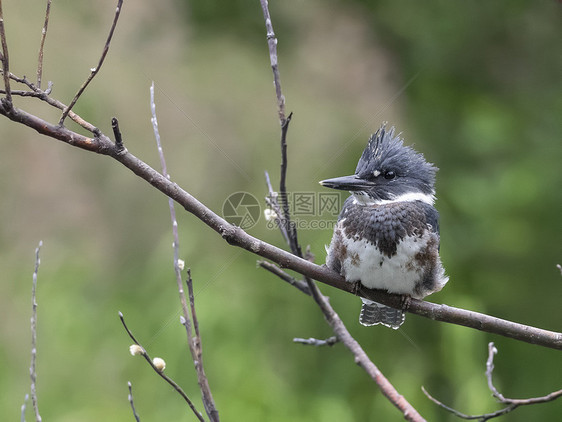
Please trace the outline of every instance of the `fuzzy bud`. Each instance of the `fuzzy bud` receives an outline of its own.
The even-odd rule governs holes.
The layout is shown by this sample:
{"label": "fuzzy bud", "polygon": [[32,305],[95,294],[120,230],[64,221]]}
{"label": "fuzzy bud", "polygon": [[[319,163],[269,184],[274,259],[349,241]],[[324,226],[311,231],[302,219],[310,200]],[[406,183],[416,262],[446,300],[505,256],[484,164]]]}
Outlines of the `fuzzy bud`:
{"label": "fuzzy bud", "polygon": [[268,208],[267,207],[264,211],[264,216],[267,222],[268,221],[274,220],[278,218],[277,214],[272,209]]}
{"label": "fuzzy bud", "polygon": [[141,355],[145,352],[144,351],[142,347],[136,344],[132,344],[129,349],[132,356]]}
{"label": "fuzzy bud", "polygon": [[165,361],[162,358],[156,357],[154,358],[153,359],[153,363],[156,368],[159,372],[163,372],[166,366],[166,365]]}
{"label": "fuzzy bud", "polygon": [[177,265],[180,270],[183,271],[185,267],[185,261],[181,259],[178,259],[177,261]]}

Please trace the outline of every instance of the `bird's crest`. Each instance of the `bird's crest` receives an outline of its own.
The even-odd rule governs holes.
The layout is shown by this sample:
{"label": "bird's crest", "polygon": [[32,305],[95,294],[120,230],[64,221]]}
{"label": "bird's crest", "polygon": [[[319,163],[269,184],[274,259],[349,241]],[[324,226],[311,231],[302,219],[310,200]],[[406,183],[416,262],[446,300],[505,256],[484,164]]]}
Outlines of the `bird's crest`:
{"label": "bird's crest", "polygon": [[[435,174],[438,169],[426,161],[423,154],[417,152],[410,147],[403,144],[403,140],[398,133],[395,136],[395,128],[386,129],[386,122],[371,136],[367,145],[357,165],[355,173],[357,176],[367,178],[372,177],[373,172],[398,171],[407,173],[409,169],[414,169],[419,175],[423,175],[427,177],[426,183],[433,185],[435,178]],[[408,174],[401,174],[401,176],[408,176]]]}

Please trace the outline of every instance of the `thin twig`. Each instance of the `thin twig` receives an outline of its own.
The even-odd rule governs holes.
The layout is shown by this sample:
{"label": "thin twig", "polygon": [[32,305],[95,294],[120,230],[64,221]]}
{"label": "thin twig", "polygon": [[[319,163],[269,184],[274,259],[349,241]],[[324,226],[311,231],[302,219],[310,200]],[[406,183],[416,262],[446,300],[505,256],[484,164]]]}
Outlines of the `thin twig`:
{"label": "thin twig", "polygon": [[[188,289],[191,313],[192,326],[195,334],[190,341],[190,349],[194,362],[195,367],[197,372],[198,384],[202,394],[202,397],[206,412],[212,422],[219,422],[219,414],[212,395],[207,377],[204,370],[202,344],[199,329],[199,325],[195,309],[194,299],[193,282],[190,269],[188,269],[187,274],[188,276],[186,282]],[[187,320],[182,321],[186,326],[186,330],[191,331],[191,326],[187,327]]]}
{"label": "thin twig", "polygon": [[[37,98],[41,97],[42,93],[30,91],[16,90],[11,90],[11,95],[15,96],[26,97],[35,97]],[[0,94],[6,94],[5,90],[0,89]]]}
{"label": "thin twig", "polygon": [[268,194],[266,197],[266,203],[271,209],[274,213],[274,220],[282,235],[286,242],[289,247],[291,246],[291,242],[287,225],[283,223],[283,212],[279,204],[279,194],[273,190],[268,172],[265,170],[265,177],[266,183],[268,190]]}
{"label": "thin twig", "polygon": [[25,422],[25,415],[27,404],[28,399],[29,401],[29,394],[26,394],[24,398],[24,400],[21,406],[21,415],[20,420],[21,422]]}
{"label": "thin twig", "polygon": [[137,413],[135,408],[134,403],[132,389],[132,385],[130,381],[128,381],[128,389],[129,391],[128,396],[128,400],[130,404],[133,414],[134,417],[137,422],[140,422],[140,418]]}
{"label": "thin twig", "polygon": [[38,89],[41,89],[42,77],[43,65],[43,61],[44,45],[46,37],[48,26],[50,14],[50,9],[52,0],[47,0],[47,3],[45,16],[44,23],[41,36],[38,58],[37,77],[37,81],[36,85]]}
{"label": "thin twig", "polygon": [[277,44],[278,42],[274,32],[270,15],[268,4],[268,0],[260,0],[261,5],[265,21],[267,41],[268,43],[271,67],[273,72],[275,88],[278,106],[278,113],[281,126],[283,126],[285,121],[285,99],[282,93],[280,80],[277,51]]}
{"label": "thin twig", "polygon": [[289,234],[290,245],[291,249],[295,255],[302,257],[302,251],[298,241],[298,237],[296,227],[291,221],[286,180],[288,166],[287,151],[287,145],[286,138],[290,122],[293,114],[291,112],[288,117],[282,122],[281,131],[281,153],[282,159],[280,171],[280,186],[279,191],[283,208],[283,214],[282,223],[286,228],[286,229]]}
{"label": "thin twig", "polygon": [[[421,388],[423,392],[428,398],[430,400],[434,403],[453,414],[458,417],[463,419],[470,420],[474,420],[485,421],[489,419],[482,415],[468,415],[461,412],[444,404],[429,394],[426,389],[422,386]],[[500,416],[508,412],[505,408],[500,410],[492,413],[486,414],[491,417],[495,417]]]}
{"label": "thin twig", "polygon": [[0,59],[2,62],[2,69],[4,82],[5,96],[5,105],[8,109],[12,109],[12,100],[10,84],[9,77],[10,72],[9,69],[9,56],[4,24],[4,19],[2,5],[2,0],[0,0],[0,40],[1,48]]}
{"label": "thin twig", "polygon": [[31,389],[30,393],[36,421],[41,422],[42,419],[39,413],[37,395],[36,386],[37,378],[36,367],[37,345],[37,303],[36,299],[37,279],[40,262],[39,252],[42,245],[42,241],[40,241],[38,246],[35,251],[35,267],[33,275],[32,292],[32,306],[31,329],[31,362],[30,367]]}
{"label": "thin twig", "polygon": [[295,338],[294,337],[293,342],[305,345],[310,345],[318,347],[321,346],[332,346],[339,342],[338,338],[335,336],[333,336],[326,339],[322,340],[314,338],[310,338],[306,339],[302,338]]}
{"label": "thin twig", "polygon": [[288,274],[276,265],[269,262],[268,261],[258,260],[257,263],[259,266],[269,271],[277,276],[284,281],[295,287],[307,295],[311,295],[310,289],[306,283],[300,280],[298,280]]}
{"label": "thin twig", "polygon": [[120,15],[123,0],[118,0],[113,22],[111,26],[110,31],[103,50],[97,66],[91,69],[89,76],[80,88],[71,102],[64,110],[59,121],[59,126],[63,125],[65,120],[69,113],[76,103],[86,88],[97,74],[102,66],[109,49],[112,38]]}
{"label": "thin twig", "polygon": [[489,390],[492,392],[493,397],[506,406],[503,408],[493,412],[477,415],[469,415],[461,412],[451,407],[444,404],[429,394],[422,385],[422,390],[427,397],[434,403],[460,418],[468,420],[477,420],[483,422],[506,414],[514,410],[520,406],[544,403],[554,400],[562,396],[562,390],[555,391],[545,396],[525,399],[517,399],[505,398],[497,389],[493,383],[492,378],[494,367],[493,360],[498,351],[493,342],[488,343],[488,357],[486,363],[486,376]]}
{"label": "thin twig", "polygon": [[[191,275],[191,269],[189,267],[187,271],[188,276],[186,282],[188,289],[188,293],[190,305],[190,309],[192,318],[193,328],[195,334],[195,338],[199,343],[200,339],[199,325],[198,321],[194,301],[194,296],[193,281]],[[201,346],[199,345],[196,347],[201,348]]]}
{"label": "thin twig", "polygon": [[111,124],[115,139],[115,144],[118,149],[123,150],[124,148],[121,131],[120,132],[119,123],[117,119],[118,118],[113,117],[111,121]]}
{"label": "thin twig", "polygon": [[[12,95],[16,95],[26,97],[35,97],[60,110],[63,111],[68,107],[64,103],[49,96],[52,89],[52,82],[48,82],[48,88],[44,91],[39,89],[25,77],[20,78],[10,72],[9,78],[19,83],[25,84],[32,91],[11,91]],[[90,123],[86,121],[77,114],[72,111],[70,111],[68,115],[72,120],[85,129],[93,133],[97,133],[97,128]],[[5,90],[0,90],[0,93],[5,94]]]}
{"label": "thin twig", "polygon": [[[424,420],[414,407],[409,404],[405,399],[384,376],[369,358],[356,340],[352,337],[339,316],[329,303],[328,299],[323,295],[311,277],[305,275],[304,280],[311,295],[322,311],[327,321],[339,340],[348,348],[354,357],[355,362],[359,364],[372,378],[392,404],[399,409],[407,420],[414,421],[420,421]],[[280,226],[284,226],[288,236],[290,248],[293,254],[303,259],[302,251],[298,239],[296,227],[291,222],[286,183],[288,165],[287,152],[287,133],[292,114],[285,119],[284,104],[285,100],[281,90],[276,47],[277,41],[274,34],[270,15],[267,0],[260,0],[264,15],[271,61],[279,109],[279,115],[281,126],[281,155],[282,161],[280,171],[280,189],[279,193],[283,202],[283,206]]]}
{"label": "thin twig", "polygon": [[485,373],[487,379],[488,387],[492,393],[493,396],[501,402],[505,402],[505,398],[500,394],[496,388],[493,383],[492,377],[494,369],[494,357],[498,351],[493,342],[488,343],[488,358],[486,362],[486,369]]}
{"label": "thin twig", "polygon": [[198,412],[193,403],[186,394],[181,387],[177,384],[160,369],[156,367],[145,348],[140,344],[131,331],[128,327],[124,319],[122,312],[119,312],[119,317],[122,324],[127,333],[133,342],[137,345],[142,349],[142,355],[156,373],[162,378],[171,386],[175,389],[186,402],[193,412],[201,422],[204,422],[204,420],[199,411]]}
{"label": "thin twig", "polygon": [[[219,414],[214,401],[206,374],[205,373],[202,360],[202,350],[198,324],[195,311],[191,274],[188,268],[188,279],[187,283],[190,297],[191,317],[189,312],[181,275],[182,266],[179,261],[179,240],[178,227],[173,198],[168,198],[170,214],[172,223],[174,258],[174,267],[183,315],[183,323],[186,329],[188,344],[194,363],[204,406],[207,414],[213,422],[219,422]],[[154,94],[154,83],[151,84],[150,93],[151,120],[158,150],[163,176],[170,180],[164,155],[159,132]],[[195,334],[193,336],[192,327],[192,320]]]}

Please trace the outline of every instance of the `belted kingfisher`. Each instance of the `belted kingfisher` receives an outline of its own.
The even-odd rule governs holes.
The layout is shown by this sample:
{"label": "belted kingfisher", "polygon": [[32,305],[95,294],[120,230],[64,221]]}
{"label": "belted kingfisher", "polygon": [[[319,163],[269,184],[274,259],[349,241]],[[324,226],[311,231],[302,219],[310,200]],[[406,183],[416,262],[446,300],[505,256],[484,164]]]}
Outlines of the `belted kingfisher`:
{"label": "belted kingfisher", "polygon": [[[395,135],[394,127],[387,131],[385,124],[371,137],[359,161],[354,175],[324,180],[320,182],[325,187],[349,191],[352,195],[346,199],[334,230],[333,237],[327,251],[326,265],[342,275],[349,282],[360,282],[367,288],[378,289],[419,299],[442,289],[448,280],[439,256],[439,214],[434,207],[435,195],[434,185],[437,168],[426,161],[423,155],[404,145],[400,135]],[[360,315],[360,323],[367,326],[381,324],[397,330],[405,320],[404,312],[363,298],[363,303]]]}

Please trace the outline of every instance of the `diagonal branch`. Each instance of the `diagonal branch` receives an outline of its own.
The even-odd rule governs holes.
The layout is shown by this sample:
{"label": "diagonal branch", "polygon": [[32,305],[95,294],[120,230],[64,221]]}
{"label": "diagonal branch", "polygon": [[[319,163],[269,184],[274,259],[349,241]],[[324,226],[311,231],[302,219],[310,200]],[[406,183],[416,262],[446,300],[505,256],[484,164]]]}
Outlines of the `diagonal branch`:
{"label": "diagonal branch", "polygon": [[488,387],[498,402],[506,405],[505,407],[493,412],[477,415],[469,415],[461,412],[451,407],[444,404],[429,394],[423,386],[422,391],[431,401],[458,417],[467,420],[476,420],[484,422],[511,412],[520,406],[544,403],[554,400],[562,396],[562,390],[555,391],[545,396],[525,399],[515,399],[505,398],[497,389],[494,385],[492,380],[492,376],[494,368],[493,360],[495,355],[498,352],[492,341],[488,345],[488,358],[486,364],[486,375]]}
{"label": "diagonal branch", "polygon": [[46,37],[48,26],[50,14],[50,9],[52,0],[47,0],[47,3],[45,16],[44,23],[41,36],[38,58],[37,77],[37,81],[36,85],[38,89],[41,89],[42,78],[43,64],[43,59],[44,45]]}
{"label": "diagonal branch", "polygon": [[9,58],[8,49],[5,31],[4,19],[2,5],[2,0],[0,0],[0,44],[1,46],[0,59],[2,63],[2,70],[4,82],[5,96],[5,102],[8,104],[6,105],[9,109],[11,107],[12,101],[11,91],[9,77],[10,73],[9,68]]}
{"label": "diagonal branch", "polygon": [[139,349],[136,349],[135,354],[141,354],[144,358],[147,361],[154,371],[179,393],[199,420],[199,421],[204,422],[204,420],[200,413],[195,407],[193,403],[186,394],[180,386],[163,372],[163,368],[157,367],[154,362],[150,357],[146,350],[135,337],[132,332],[128,327],[123,316],[122,311],[118,313],[121,322],[125,330],[135,345],[139,347]]}
{"label": "diagonal branch", "polygon": [[[17,123],[33,129],[39,133],[79,148],[99,154],[110,156],[165,195],[171,198],[204,223],[223,237],[229,244],[243,248],[257,255],[275,262],[283,268],[288,268],[313,279],[352,294],[357,295],[397,308],[402,308],[402,297],[381,291],[363,288],[355,289],[353,284],[347,282],[338,274],[324,266],[318,266],[250,235],[243,230],[231,224],[215,213],[186,191],[123,148],[117,146],[105,135],[89,122],[83,121],[84,125],[94,129],[95,137],[89,137],[44,120],[23,110],[13,107],[5,101],[0,101],[0,114]],[[541,346],[562,350],[562,333],[545,330],[493,317],[485,314],[419,300],[411,299],[407,312],[423,316],[435,320],[464,326]]]}
{"label": "diagonal branch", "polygon": [[135,408],[133,395],[132,390],[132,386],[131,382],[128,382],[128,388],[129,392],[128,396],[128,400],[130,404],[133,413],[134,419],[135,417],[136,422],[140,422],[140,418],[137,413]]}
{"label": "diagonal branch", "polygon": [[288,274],[280,268],[273,264],[268,261],[258,260],[257,263],[259,266],[276,275],[282,280],[295,287],[302,292],[308,295],[312,295],[307,284],[301,280],[298,280]]}
{"label": "diagonal branch", "polygon": [[64,110],[59,121],[59,125],[62,126],[67,116],[89,84],[97,74],[102,66],[109,49],[112,38],[120,15],[123,0],[118,0],[113,22],[111,26],[110,31],[103,50],[97,66],[92,68],[89,76],[80,88],[71,102]]}
{"label": "diagonal branch", "polygon": [[266,29],[266,33],[269,51],[270,61],[274,77],[274,83],[278,106],[278,113],[281,126],[283,126],[286,120],[285,115],[285,99],[282,93],[279,72],[277,50],[277,44],[278,42],[273,29],[268,4],[268,0],[260,0],[261,5],[264,16]]}
{"label": "diagonal branch", "polygon": [[[346,292],[364,297],[395,308],[402,308],[402,297],[377,290],[373,290],[362,287],[357,290],[352,283],[348,283],[340,275],[324,266],[317,265],[252,236],[243,230],[229,223],[186,191],[126,150],[117,147],[107,136],[100,132],[98,136],[91,138],[72,131],[66,128],[51,124],[42,119],[17,108],[9,110],[4,103],[0,103],[0,113],[11,120],[29,127],[42,134],[82,149],[104,155],[110,156],[165,195],[171,198],[221,236],[228,243],[275,262],[279,265]],[[425,301],[412,299],[409,304],[407,311],[433,320],[455,324],[554,349],[562,350],[562,333],[550,331],[505,320],[484,314],[445,305],[440,305]]]}
{"label": "diagonal branch", "polygon": [[[192,356],[198,379],[198,383],[202,396],[203,403],[207,414],[212,422],[219,422],[219,414],[215,404],[204,368],[202,358],[202,348],[199,328],[194,305],[193,287],[190,269],[187,270],[188,276],[187,282],[190,305],[189,311],[182,280],[181,271],[183,268],[183,261],[180,266],[179,253],[179,240],[178,227],[173,198],[168,198],[170,214],[172,223],[174,258],[174,267],[183,315],[182,323],[186,329],[188,344],[190,352]],[[163,175],[170,180],[163,151],[159,132],[154,95],[154,83],[151,84],[150,93],[151,120],[156,141]],[[116,144],[120,144],[119,140],[120,136],[116,136]]]}

